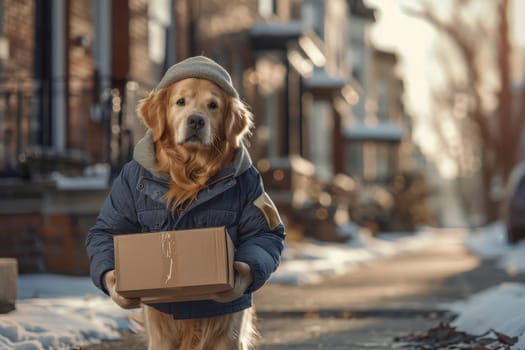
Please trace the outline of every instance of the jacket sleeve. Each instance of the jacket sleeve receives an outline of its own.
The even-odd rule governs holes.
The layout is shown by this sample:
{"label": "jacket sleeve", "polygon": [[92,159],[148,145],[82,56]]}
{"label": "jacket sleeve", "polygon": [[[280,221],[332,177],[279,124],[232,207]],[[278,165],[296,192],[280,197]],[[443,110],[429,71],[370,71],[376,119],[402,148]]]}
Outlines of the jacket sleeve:
{"label": "jacket sleeve", "polygon": [[89,230],[86,241],[86,248],[90,263],[90,274],[93,281],[96,286],[106,293],[108,293],[102,280],[104,273],[115,268],[114,253],[113,235],[117,234],[132,233],[139,232],[140,228],[137,218],[132,192],[132,188],[129,182],[130,174],[130,164],[126,164],[118,176],[114,181],[110,192],[104,203],[100,213],[93,227]]}
{"label": "jacket sleeve", "polygon": [[253,292],[260,288],[269,278],[279,265],[284,244],[285,232],[285,228],[273,203],[265,191],[259,174],[254,168],[250,169],[252,179],[242,195],[245,201],[245,205],[241,215],[238,229],[239,239],[239,245],[236,254],[235,260],[247,263],[251,269],[253,277],[253,284],[248,288],[247,292]]}

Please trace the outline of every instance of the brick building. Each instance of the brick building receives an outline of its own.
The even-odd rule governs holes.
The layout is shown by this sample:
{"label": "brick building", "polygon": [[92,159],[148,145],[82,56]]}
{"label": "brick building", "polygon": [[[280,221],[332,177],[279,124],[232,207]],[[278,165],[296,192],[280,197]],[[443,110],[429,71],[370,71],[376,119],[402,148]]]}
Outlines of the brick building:
{"label": "brick building", "polygon": [[3,136],[0,141],[0,255],[17,257],[21,272],[51,271],[78,274],[86,274],[87,268],[84,241],[88,228],[92,225],[108,189],[109,180],[130,157],[130,151],[137,138],[142,135],[143,129],[134,112],[136,103],[152,85],[156,78],[152,73],[156,67],[149,58],[150,50],[146,39],[149,21],[147,1],[110,1],[25,0],[21,1],[5,1],[0,4],[0,35],[8,50],[1,58],[0,75],[0,130]]}
{"label": "brick building", "polygon": [[297,232],[326,239],[336,239],[335,227],[349,220],[347,211],[355,197],[355,180],[349,177],[345,125],[354,108],[353,97],[364,97],[353,75],[351,38],[353,17],[357,14],[371,16],[374,12],[358,0],[225,0],[6,0],[0,3],[0,153],[0,256],[17,257],[21,272],[54,272],[84,274],[88,272],[84,244],[87,231],[94,222],[113,177],[131,156],[133,146],[145,131],[135,112],[137,103],[155,84],[170,65],[189,56],[203,54],[213,58],[228,70],[241,96],[254,110],[257,128],[250,141],[250,151],[287,223],[290,233]]}

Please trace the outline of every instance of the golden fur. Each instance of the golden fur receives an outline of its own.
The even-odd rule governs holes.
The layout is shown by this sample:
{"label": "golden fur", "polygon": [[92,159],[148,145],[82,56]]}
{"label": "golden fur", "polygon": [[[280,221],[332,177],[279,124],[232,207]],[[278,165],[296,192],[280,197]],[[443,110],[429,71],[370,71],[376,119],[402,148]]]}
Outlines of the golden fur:
{"label": "golden fur", "polygon": [[176,349],[185,350],[231,350],[236,349],[243,350],[252,348],[256,332],[253,325],[254,312],[250,309],[245,310],[232,314],[208,318],[185,320],[174,320],[172,316],[161,312],[149,306],[144,306],[146,326],[149,341],[148,350],[172,350]]}
{"label": "golden fur", "polygon": [[[168,173],[172,179],[166,200],[168,205],[172,210],[182,210],[196,198],[198,192],[205,187],[208,179],[230,164],[245,137],[253,126],[252,115],[245,104],[238,99],[227,95],[222,89],[208,80],[189,78],[177,82],[165,88],[153,91],[139,104],[138,111],[145,123],[152,131],[158,173]],[[145,306],[146,329],[149,340],[149,350],[186,350],[247,349],[255,333],[252,327],[252,310],[247,310],[217,317],[191,320],[174,320],[170,315],[162,313],[151,307]]]}

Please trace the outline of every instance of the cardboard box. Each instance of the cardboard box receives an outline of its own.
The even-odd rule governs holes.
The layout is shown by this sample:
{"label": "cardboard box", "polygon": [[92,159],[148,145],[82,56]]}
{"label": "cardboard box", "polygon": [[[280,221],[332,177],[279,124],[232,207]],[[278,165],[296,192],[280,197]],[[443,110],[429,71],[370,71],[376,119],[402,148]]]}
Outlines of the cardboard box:
{"label": "cardboard box", "polygon": [[17,260],[12,258],[0,258],[0,314],[7,313],[14,310],[16,302],[17,296],[18,265]]}
{"label": "cardboard box", "polygon": [[125,297],[132,298],[140,298],[145,303],[155,303],[175,301],[202,300],[209,299],[214,293],[227,291],[234,287],[234,272],[233,268],[234,246],[225,227],[212,227],[199,229],[120,235],[114,236],[116,281],[116,288],[118,293]]}

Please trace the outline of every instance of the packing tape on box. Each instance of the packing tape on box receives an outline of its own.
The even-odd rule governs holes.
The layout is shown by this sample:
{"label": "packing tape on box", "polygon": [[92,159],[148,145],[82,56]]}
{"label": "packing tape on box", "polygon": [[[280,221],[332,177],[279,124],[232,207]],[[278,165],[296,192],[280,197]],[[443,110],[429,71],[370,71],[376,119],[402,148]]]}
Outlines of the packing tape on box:
{"label": "packing tape on box", "polygon": [[175,256],[176,252],[176,235],[172,235],[168,232],[162,232],[161,235],[161,250],[162,248],[161,256],[162,272],[161,276],[163,285],[168,285],[171,281],[173,277],[174,261]]}

